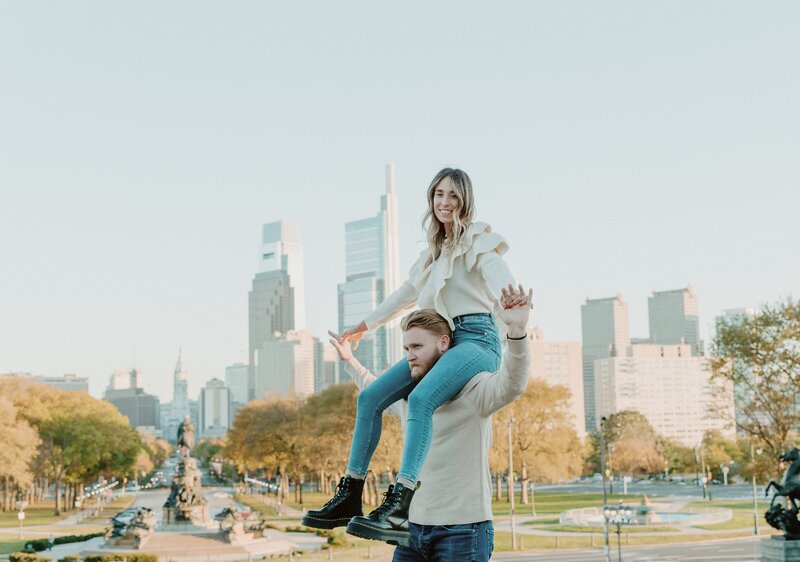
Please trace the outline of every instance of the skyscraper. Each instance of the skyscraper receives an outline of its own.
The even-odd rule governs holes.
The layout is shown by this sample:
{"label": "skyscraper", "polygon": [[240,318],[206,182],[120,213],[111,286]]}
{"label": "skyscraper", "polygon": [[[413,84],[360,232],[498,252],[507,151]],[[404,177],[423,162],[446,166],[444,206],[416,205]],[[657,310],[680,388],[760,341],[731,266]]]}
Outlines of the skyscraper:
{"label": "skyscraper", "polygon": [[230,389],[221,380],[214,378],[207,382],[201,390],[199,405],[199,433],[201,437],[223,437],[231,425],[232,414],[231,416],[232,405]]}
{"label": "skyscraper", "polygon": [[271,397],[298,397],[307,396],[314,393],[317,366],[316,355],[318,340],[305,330],[297,331],[292,330],[278,338],[265,341],[256,352],[251,367],[254,373],[254,398]]}
{"label": "skyscraper", "polygon": [[303,329],[305,321],[303,262],[303,254],[297,225],[293,221],[284,220],[263,225],[261,247],[258,272],[254,277],[249,295],[249,362],[250,368],[248,382],[249,399],[256,398],[256,386],[263,387],[263,381],[256,381],[255,361],[260,349],[267,343],[279,338],[290,331]]}
{"label": "skyscraper", "polygon": [[628,313],[628,307],[620,295],[613,297],[597,299],[586,299],[586,303],[581,307],[583,375],[584,393],[585,427],[587,432],[594,431],[597,423],[595,409],[595,384],[594,363],[596,359],[607,358],[624,352],[630,344]]}
{"label": "skyscraper", "polygon": [[[346,281],[338,285],[339,315],[339,332],[357,325],[398,286],[398,233],[394,166],[390,163],[386,168],[386,192],[381,198],[381,211],[375,216],[346,223],[345,230],[346,254]],[[399,323],[395,321],[363,337],[355,354],[359,361],[372,372],[379,373],[398,360],[402,356]]]}
{"label": "skyscraper", "polygon": [[702,355],[702,348],[699,331],[698,298],[690,285],[683,289],[663,291],[653,291],[653,295],[648,300],[650,342],[656,344],[665,344],[669,345],[684,344],[691,346],[692,355]]}

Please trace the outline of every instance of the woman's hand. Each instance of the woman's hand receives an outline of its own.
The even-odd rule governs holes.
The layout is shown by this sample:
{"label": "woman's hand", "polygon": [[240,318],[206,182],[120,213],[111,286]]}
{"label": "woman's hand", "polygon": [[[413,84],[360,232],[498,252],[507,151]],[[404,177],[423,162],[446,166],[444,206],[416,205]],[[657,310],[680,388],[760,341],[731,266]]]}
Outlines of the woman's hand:
{"label": "woman's hand", "polygon": [[353,358],[353,354],[352,349],[350,344],[346,339],[343,344],[339,341],[341,337],[334,332],[329,330],[328,333],[331,338],[329,341],[335,348],[337,351],[339,356],[342,361],[348,361]]}
{"label": "woman's hand", "polygon": [[502,288],[502,302],[495,305],[495,314],[508,326],[508,335],[513,338],[520,338],[527,334],[527,325],[530,315],[530,311],[533,307],[532,300],[532,290],[526,291],[521,283],[516,290],[510,283],[508,289]]}
{"label": "woman's hand", "polygon": [[368,329],[364,321],[355,327],[344,331],[337,339],[339,344],[343,345],[348,342],[351,342],[353,351],[357,349],[359,344],[359,340],[365,335]]}

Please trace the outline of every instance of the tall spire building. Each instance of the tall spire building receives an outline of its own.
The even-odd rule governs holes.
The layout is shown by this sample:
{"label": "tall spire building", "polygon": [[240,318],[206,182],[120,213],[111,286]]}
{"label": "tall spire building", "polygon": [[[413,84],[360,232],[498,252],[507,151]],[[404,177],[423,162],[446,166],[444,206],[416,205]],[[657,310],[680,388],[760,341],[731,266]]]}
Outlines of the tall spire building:
{"label": "tall spire building", "polygon": [[[398,228],[394,165],[389,163],[386,168],[386,192],[381,197],[381,210],[374,216],[345,223],[345,245],[346,281],[338,285],[339,317],[339,332],[355,326],[361,321],[399,286],[398,264],[399,260],[398,241]],[[355,353],[360,362],[371,371],[379,373],[401,358],[400,332],[397,320],[362,338]]]}
{"label": "tall spire building", "polygon": [[313,393],[315,377],[314,347],[316,339],[305,331],[305,313],[303,252],[297,224],[288,219],[263,225],[258,271],[254,277],[249,295],[249,340],[248,399],[252,400],[266,396],[301,396]]}
{"label": "tall spire building", "polygon": [[176,438],[178,427],[185,417],[192,415],[188,391],[188,372],[185,368],[182,356],[182,350],[179,350],[179,354],[173,374],[173,401],[162,405],[160,410],[161,426],[164,438],[174,442]]}

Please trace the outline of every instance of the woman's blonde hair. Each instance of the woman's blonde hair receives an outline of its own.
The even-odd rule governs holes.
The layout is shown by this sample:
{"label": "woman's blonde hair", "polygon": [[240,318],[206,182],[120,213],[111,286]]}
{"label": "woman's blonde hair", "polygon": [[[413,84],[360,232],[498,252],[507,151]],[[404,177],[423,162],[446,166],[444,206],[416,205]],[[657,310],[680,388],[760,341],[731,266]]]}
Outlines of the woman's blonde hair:
{"label": "woman's blonde hair", "polygon": [[401,328],[404,332],[416,327],[426,330],[433,333],[438,336],[447,336],[452,340],[452,332],[446,319],[432,309],[423,309],[412,312],[401,320]]}
{"label": "woman's blonde hair", "polygon": [[[451,255],[460,243],[467,228],[472,222],[474,214],[474,204],[472,183],[468,175],[460,169],[445,168],[438,172],[431,182],[427,192],[428,202],[428,209],[423,217],[422,224],[427,236],[430,253],[426,266],[430,264],[440,256],[442,251]],[[452,183],[453,189],[459,201],[459,207],[453,215],[452,236],[447,239],[444,225],[436,217],[434,213],[434,195],[437,187],[445,178],[449,178]]]}

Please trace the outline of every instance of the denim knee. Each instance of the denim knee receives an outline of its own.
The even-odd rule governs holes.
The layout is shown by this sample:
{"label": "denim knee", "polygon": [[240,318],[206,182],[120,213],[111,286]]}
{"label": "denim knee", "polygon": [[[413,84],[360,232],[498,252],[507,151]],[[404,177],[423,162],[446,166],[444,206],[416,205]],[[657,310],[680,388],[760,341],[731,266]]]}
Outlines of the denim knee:
{"label": "denim knee", "polygon": [[377,390],[371,390],[371,385],[369,385],[359,392],[357,396],[357,416],[379,411],[379,406],[381,398]]}
{"label": "denim knee", "polygon": [[421,393],[416,390],[411,392],[408,398],[408,419],[416,418],[421,415],[424,416],[432,416],[436,408],[436,405],[431,396]]}

